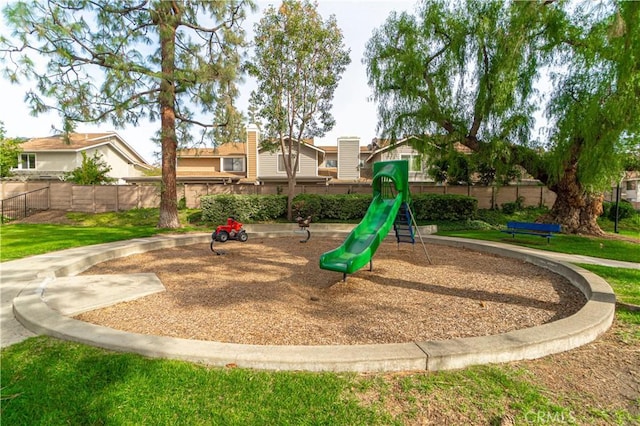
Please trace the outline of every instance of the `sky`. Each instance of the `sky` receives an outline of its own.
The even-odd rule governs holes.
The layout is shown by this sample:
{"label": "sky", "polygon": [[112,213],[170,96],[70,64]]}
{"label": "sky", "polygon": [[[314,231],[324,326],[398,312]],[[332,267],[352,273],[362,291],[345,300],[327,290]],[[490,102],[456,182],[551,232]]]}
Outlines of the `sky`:
{"label": "sky", "polygon": [[[336,121],[334,128],[324,136],[315,138],[316,145],[336,145],[338,137],[347,136],[358,136],[362,145],[367,145],[376,135],[377,120],[375,103],[369,100],[372,94],[367,84],[366,68],[362,61],[366,43],[371,36],[374,29],[380,27],[392,11],[414,11],[417,0],[318,0],[318,10],[325,20],[333,14],[343,32],[345,46],[350,49],[351,62],[345,71],[334,96],[332,113]],[[8,137],[45,137],[52,134],[52,127],[61,128],[61,121],[57,114],[42,114],[37,117],[31,116],[28,108],[24,101],[24,96],[32,83],[13,85],[5,79],[0,78],[0,93],[3,100],[0,104],[0,121],[4,123],[5,132]],[[77,132],[98,132],[115,131],[149,163],[157,161],[154,155],[160,148],[151,141],[159,127],[159,122],[116,129],[109,123],[98,125],[78,125]],[[247,20],[244,25],[247,30],[247,41],[253,38],[253,24],[261,18],[265,9],[271,4],[278,5],[279,1],[257,1],[258,8]],[[240,87],[240,95],[237,105],[240,110],[247,113],[249,94],[256,86],[251,77],[246,76],[245,81]],[[7,4],[8,0],[0,0],[0,10]],[[0,28],[7,28],[3,20]]]}

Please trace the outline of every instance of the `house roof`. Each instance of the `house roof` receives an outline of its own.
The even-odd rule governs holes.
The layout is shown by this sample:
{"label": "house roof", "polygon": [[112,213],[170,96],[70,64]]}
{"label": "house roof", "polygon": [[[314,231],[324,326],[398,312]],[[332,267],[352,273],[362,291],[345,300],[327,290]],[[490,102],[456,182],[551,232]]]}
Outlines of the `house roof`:
{"label": "house roof", "polygon": [[[404,145],[408,143],[413,139],[417,140],[417,136],[410,136],[399,140],[394,143],[390,143],[390,141],[386,140],[378,140],[377,142],[380,147],[372,151],[365,151],[367,152],[371,152],[370,156],[366,159],[366,163],[372,160],[374,156],[380,153],[394,149],[400,145]],[[471,149],[459,142],[455,142],[453,146],[455,150],[461,153],[465,154],[469,154],[473,152]]]}
{"label": "house roof", "polygon": [[28,152],[77,152],[107,144],[111,144],[114,149],[121,151],[111,141],[112,138],[116,138],[133,154],[134,158],[126,153],[121,153],[127,157],[130,158],[140,165],[149,167],[149,165],[140,154],[139,154],[115,132],[105,132],[103,133],[73,133],[69,134],[69,140],[66,142],[63,135],[57,135],[39,138],[33,138],[26,141],[21,144],[23,151]]}
{"label": "house roof", "polygon": [[[305,146],[310,148],[323,154],[325,153],[325,150],[321,147],[316,146],[311,143],[305,142],[308,140],[304,140],[302,141],[301,142],[301,146]],[[261,145],[259,148],[259,151],[263,151],[264,149]],[[312,142],[313,142],[312,138],[311,141]]]}
{"label": "house roof", "polygon": [[177,156],[182,158],[189,157],[215,157],[236,156],[245,155],[246,151],[245,143],[236,142],[232,143],[228,143],[222,144],[214,148],[191,148],[178,150]]}

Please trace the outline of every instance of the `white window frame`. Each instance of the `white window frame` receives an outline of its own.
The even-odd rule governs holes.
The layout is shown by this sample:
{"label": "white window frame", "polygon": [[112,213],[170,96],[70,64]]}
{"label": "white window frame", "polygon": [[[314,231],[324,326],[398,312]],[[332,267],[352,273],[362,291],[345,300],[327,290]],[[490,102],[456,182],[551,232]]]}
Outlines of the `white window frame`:
{"label": "white window frame", "polygon": [[[24,153],[19,154],[18,167],[16,167],[20,170],[34,170],[36,169],[37,161],[36,154],[34,153],[26,153],[22,152]],[[33,158],[33,163],[32,165],[30,159]],[[22,166],[26,163],[26,167]],[[26,158],[26,161],[23,160],[23,158]]]}
{"label": "white window frame", "polygon": [[[325,165],[326,167],[337,168],[338,166],[338,160],[336,159],[329,159],[331,160],[326,160]],[[330,162],[336,163],[334,165],[330,165]]]}

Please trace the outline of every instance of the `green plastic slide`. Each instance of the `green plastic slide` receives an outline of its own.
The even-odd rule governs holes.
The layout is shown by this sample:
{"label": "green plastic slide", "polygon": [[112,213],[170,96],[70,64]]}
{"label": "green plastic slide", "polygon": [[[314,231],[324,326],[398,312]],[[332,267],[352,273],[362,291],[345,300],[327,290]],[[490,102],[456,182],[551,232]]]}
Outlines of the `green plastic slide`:
{"label": "green plastic slide", "polygon": [[408,161],[402,160],[374,163],[373,193],[374,197],[363,219],[351,232],[343,243],[337,248],[321,255],[319,263],[320,268],[344,273],[344,277],[355,272],[370,262],[380,244],[388,234],[394,222],[399,209],[403,202],[408,202],[409,197],[408,188]]}

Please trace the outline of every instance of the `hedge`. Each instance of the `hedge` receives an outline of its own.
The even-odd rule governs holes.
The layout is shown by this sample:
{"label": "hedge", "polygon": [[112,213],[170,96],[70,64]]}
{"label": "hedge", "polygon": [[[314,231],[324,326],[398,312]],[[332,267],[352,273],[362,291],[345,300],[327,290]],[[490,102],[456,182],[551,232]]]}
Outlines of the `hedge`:
{"label": "hedge", "polygon": [[251,222],[268,221],[276,219],[286,215],[287,203],[287,196],[281,195],[271,195],[267,196],[257,195],[211,195],[201,197],[202,220],[206,222],[215,223],[225,223],[227,218],[231,216],[242,222]]}
{"label": "hedge", "polygon": [[[232,216],[242,222],[249,222],[270,221],[286,217],[286,209],[287,197],[283,195],[209,195],[201,198],[202,220],[213,223],[224,223],[227,217]],[[313,221],[329,220],[334,221],[358,220],[363,218],[372,200],[372,194],[343,194],[335,195],[299,194],[294,197],[292,206],[294,215],[304,217],[311,216]],[[413,196],[412,209],[415,219],[421,221],[461,221],[475,218],[477,208],[477,200],[471,197],[459,195],[419,194]]]}
{"label": "hedge", "polygon": [[416,220],[425,221],[460,221],[474,218],[477,211],[477,199],[467,196],[459,195],[421,194],[417,194],[413,196],[412,211]]}

